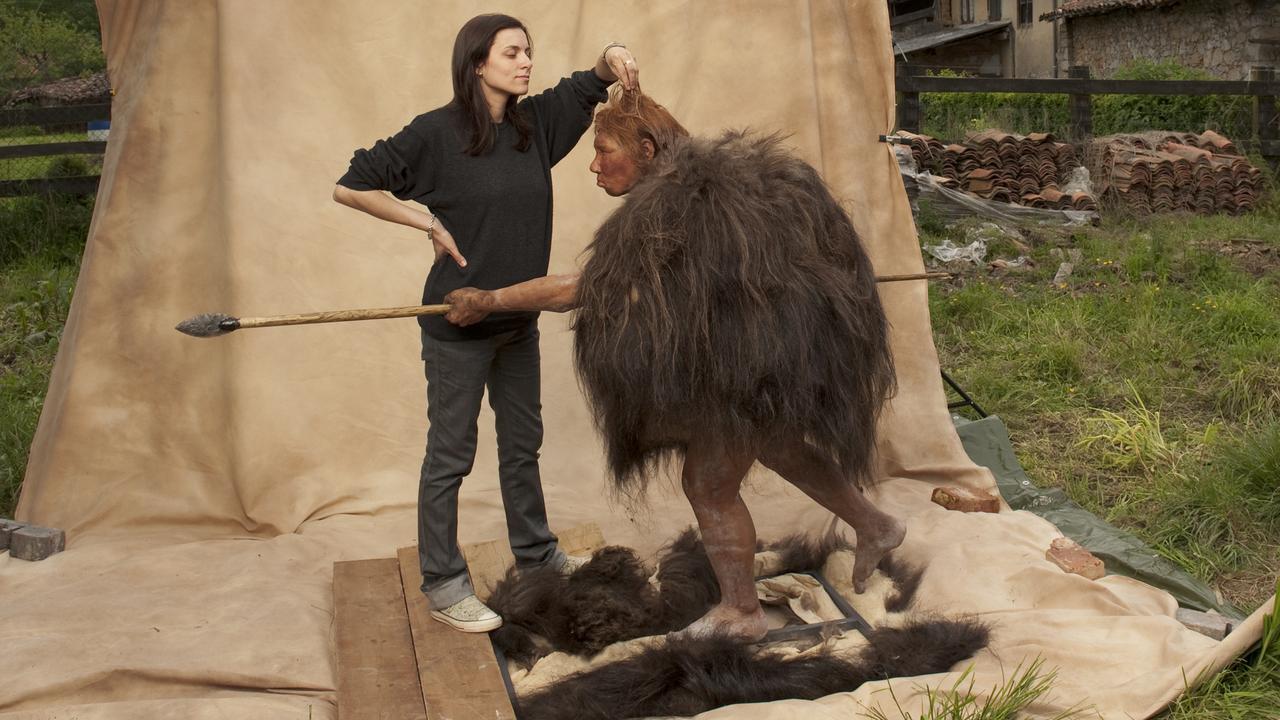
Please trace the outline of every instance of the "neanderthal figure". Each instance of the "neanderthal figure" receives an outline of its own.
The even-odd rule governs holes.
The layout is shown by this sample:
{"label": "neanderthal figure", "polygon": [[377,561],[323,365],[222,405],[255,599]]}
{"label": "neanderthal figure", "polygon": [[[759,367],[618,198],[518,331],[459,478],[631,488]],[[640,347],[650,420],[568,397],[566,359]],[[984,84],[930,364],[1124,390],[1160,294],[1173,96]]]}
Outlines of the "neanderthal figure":
{"label": "neanderthal figure", "polygon": [[499,309],[578,310],[575,325],[575,362],[605,443],[611,478],[624,493],[638,496],[649,473],[665,456],[683,457],[682,485],[696,516],[721,592],[720,602],[682,632],[689,636],[720,634],[757,640],[767,629],[751,578],[756,529],[738,491],[746,474],[757,460],[852,526],[857,534],[854,586],[859,593],[885,553],[902,543],[904,527],[867,501],[860,488],[871,479],[875,427],[879,411],[895,385],[887,323],[878,298],[873,270],[849,219],[813,168],[784,149],[779,139],[729,132],[716,139],[690,138],[669,113],[644,95],[621,96],[596,116],[596,156],[590,167],[607,193],[628,198],[597,232],[581,276],[551,276],[497,290],[462,289],[445,298],[455,306],[446,318],[465,325]]}

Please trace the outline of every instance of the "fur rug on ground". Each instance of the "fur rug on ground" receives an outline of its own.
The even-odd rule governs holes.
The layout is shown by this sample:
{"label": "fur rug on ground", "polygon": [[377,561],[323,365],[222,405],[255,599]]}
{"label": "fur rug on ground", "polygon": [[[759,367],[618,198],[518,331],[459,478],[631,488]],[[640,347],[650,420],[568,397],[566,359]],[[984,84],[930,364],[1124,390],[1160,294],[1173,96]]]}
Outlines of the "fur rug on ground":
{"label": "fur rug on ground", "polygon": [[[495,587],[487,603],[504,618],[504,626],[492,634],[495,644],[510,660],[526,668],[552,651],[589,656],[616,642],[671,632],[681,629],[700,617],[719,600],[719,588],[697,531],[689,528],[660,552],[655,573],[629,548],[611,545],[596,552],[588,563],[568,578],[548,567],[518,572],[513,567]],[[831,532],[820,539],[796,535],[762,547],[760,574],[776,575],[820,569],[834,552],[852,549],[846,540]],[[923,571],[890,558],[881,564],[881,570],[893,580],[896,590],[885,601],[885,608],[897,612],[907,608]]]}
{"label": "fur rug on ground", "polygon": [[[588,563],[568,578],[547,569],[509,573],[496,587],[487,602],[504,617],[504,626],[492,634],[495,644],[517,668],[511,673],[522,717],[532,720],[690,715],[726,705],[793,698],[810,699],[853,690],[865,682],[943,672],[987,646],[988,626],[972,618],[945,618],[922,612],[913,604],[924,570],[890,555],[882,562],[863,594],[844,596],[874,629],[864,635],[852,632],[822,640],[810,639],[794,644],[752,645],[720,638],[670,640],[663,636],[699,617],[720,598],[717,585],[699,536],[691,527],[659,552],[656,569],[650,568],[629,548],[614,546],[599,549]],[[832,531],[819,539],[797,535],[760,547],[756,557],[756,576],[771,578],[756,585],[763,598],[787,573],[819,570],[836,586],[849,585],[853,560],[852,546]],[[805,581],[790,585],[818,585],[804,576],[795,576]]]}
{"label": "fur rug on ground", "polygon": [[858,652],[845,655],[826,645],[814,652],[788,658],[724,638],[671,641],[626,659],[570,676],[519,700],[520,716],[526,720],[554,720],[573,718],[583,720],[692,715],[727,705],[791,699],[814,699],[835,693],[852,691],[864,682],[942,672],[975,654],[988,643],[988,629],[976,620],[915,620],[902,627],[876,629],[867,634],[867,644]]}

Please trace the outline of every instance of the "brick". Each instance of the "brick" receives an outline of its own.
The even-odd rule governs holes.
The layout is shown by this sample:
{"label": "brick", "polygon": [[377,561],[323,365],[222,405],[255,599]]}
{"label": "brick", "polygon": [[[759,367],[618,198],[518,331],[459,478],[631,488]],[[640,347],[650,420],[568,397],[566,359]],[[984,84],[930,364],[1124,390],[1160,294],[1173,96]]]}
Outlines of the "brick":
{"label": "brick", "polygon": [[11,520],[0,518],[0,551],[9,548],[10,538],[13,532],[25,526],[26,524]]}
{"label": "brick", "polygon": [[42,560],[63,550],[65,546],[65,531],[35,526],[26,526],[13,532],[10,541],[10,553],[12,557],[23,560],[34,561]]}
{"label": "brick", "polygon": [[1080,575],[1091,580],[1099,579],[1105,575],[1105,566],[1102,560],[1098,558],[1070,538],[1061,537],[1053,540],[1046,554],[1046,559],[1050,560],[1065,572]]}
{"label": "brick", "polygon": [[1208,613],[1179,607],[1174,617],[1185,626],[1201,634],[1216,640],[1222,640],[1234,629],[1233,623],[1230,619],[1215,613]]}
{"label": "brick", "polygon": [[937,504],[949,510],[964,512],[975,512],[998,513],[1000,509],[1000,502],[999,497],[989,492],[954,486],[937,487],[932,494],[932,501]]}

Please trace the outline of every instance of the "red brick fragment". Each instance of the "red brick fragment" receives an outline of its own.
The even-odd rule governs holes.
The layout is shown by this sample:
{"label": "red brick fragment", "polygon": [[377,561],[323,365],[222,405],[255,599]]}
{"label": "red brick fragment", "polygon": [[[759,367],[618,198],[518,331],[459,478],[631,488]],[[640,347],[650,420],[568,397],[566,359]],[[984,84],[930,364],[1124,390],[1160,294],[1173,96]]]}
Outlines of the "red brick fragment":
{"label": "red brick fragment", "polygon": [[1105,575],[1105,567],[1103,561],[1070,538],[1060,537],[1053,540],[1046,554],[1046,559],[1050,560],[1065,572],[1080,575],[1091,580],[1099,579]]}
{"label": "red brick fragment", "polygon": [[989,492],[954,486],[945,486],[934,489],[931,500],[937,504],[949,510],[964,512],[977,512],[998,513],[1000,509],[1000,498]]}

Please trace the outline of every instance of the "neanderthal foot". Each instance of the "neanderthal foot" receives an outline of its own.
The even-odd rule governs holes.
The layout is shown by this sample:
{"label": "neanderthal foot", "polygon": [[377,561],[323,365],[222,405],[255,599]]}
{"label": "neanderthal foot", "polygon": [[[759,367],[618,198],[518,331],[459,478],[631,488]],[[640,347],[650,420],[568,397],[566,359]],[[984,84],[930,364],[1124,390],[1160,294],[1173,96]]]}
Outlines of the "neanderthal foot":
{"label": "neanderthal foot", "polygon": [[753,612],[746,612],[723,605],[716,605],[702,617],[678,632],[670,633],[668,637],[672,639],[699,639],[715,636],[721,636],[751,642],[757,641],[764,637],[768,629],[765,615],[762,608],[757,604]]}
{"label": "neanderthal foot", "polygon": [[905,537],[905,525],[886,515],[872,527],[859,527],[857,534],[857,542],[855,550],[855,562],[852,579],[855,592],[860,594],[865,591],[868,580],[886,554],[900,545]]}

